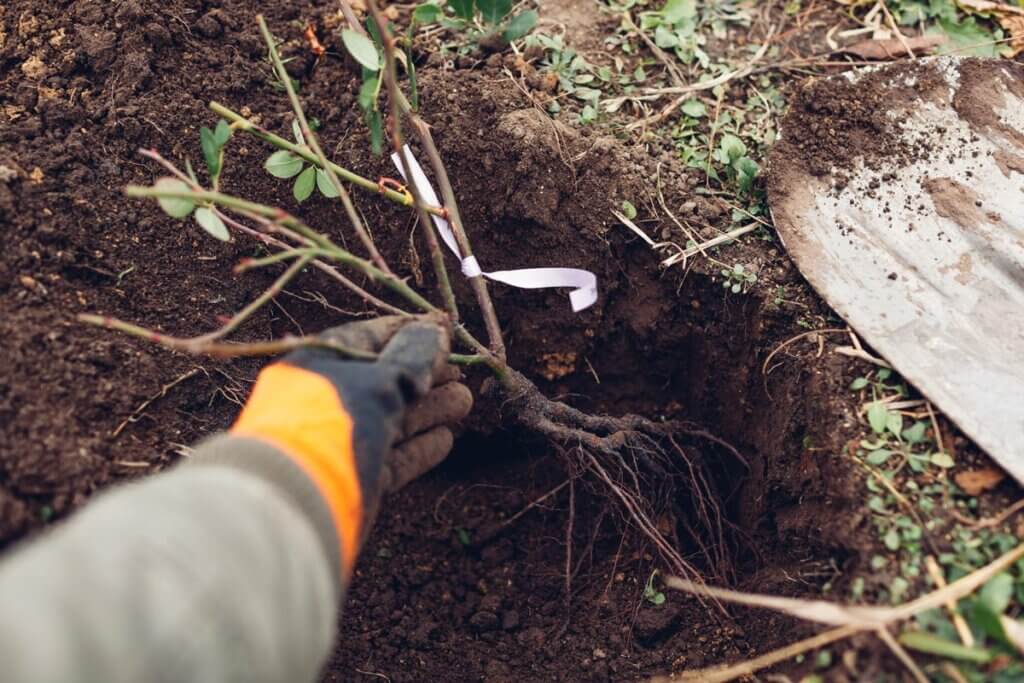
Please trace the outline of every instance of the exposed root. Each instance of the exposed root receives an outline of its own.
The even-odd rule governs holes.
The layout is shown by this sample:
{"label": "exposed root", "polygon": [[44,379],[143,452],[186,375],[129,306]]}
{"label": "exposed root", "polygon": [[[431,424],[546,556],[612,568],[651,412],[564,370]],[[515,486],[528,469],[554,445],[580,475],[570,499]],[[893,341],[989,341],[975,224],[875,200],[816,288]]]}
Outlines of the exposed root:
{"label": "exposed root", "polygon": [[[722,447],[744,465],[745,461],[735,448],[704,430],[685,422],[675,421],[657,423],[637,415],[614,416],[591,415],[560,402],[547,399],[532,382],[520,373],[511,370],[502,380],[509,416],[519,425],[560,445],[573,470],[588,473],[625,513],[627,523],[635,527],[649,540],[668,569],[700,582],[702,574],[682,554],[678,533],[681,529],[703,558],[708,574],[724,581],[732,577],[731,547],[727,537],[728,523],[719,507],[720,495],[705,462],[690,455],[678,442],[684,437],[697,438]],[[689,496],[679,496],[680,490],[689,492]]]}

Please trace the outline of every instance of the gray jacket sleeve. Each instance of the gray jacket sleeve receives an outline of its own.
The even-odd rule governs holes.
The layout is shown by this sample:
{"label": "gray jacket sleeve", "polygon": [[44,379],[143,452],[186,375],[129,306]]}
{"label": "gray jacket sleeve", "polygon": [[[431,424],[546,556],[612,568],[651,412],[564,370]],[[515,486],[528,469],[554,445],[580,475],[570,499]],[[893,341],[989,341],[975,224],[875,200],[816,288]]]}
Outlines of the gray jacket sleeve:
{"label": "gray jacket sleeve", "polygon": [[76,681],[102,682],[315,681],[332,645],[341,592],[339,546],[327,508],[309,479],[288,459],[260,441],[222,436],[200,447],[191,460],[173,470],[103,493],[75,517],[15,550],[0,563],[0,675],[5,681],[70,683]]}

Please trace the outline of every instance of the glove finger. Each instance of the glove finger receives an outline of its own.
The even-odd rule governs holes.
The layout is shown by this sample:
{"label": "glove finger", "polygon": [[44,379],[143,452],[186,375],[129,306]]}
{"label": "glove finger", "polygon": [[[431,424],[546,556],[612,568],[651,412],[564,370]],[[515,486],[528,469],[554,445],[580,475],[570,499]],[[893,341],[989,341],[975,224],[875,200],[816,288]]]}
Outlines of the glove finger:
{"label": "glove finger", "polygon": [[412,439],[402,442],[396,446],[385,461],[381,482],[383,491],[392,492],[397,491],[413,480],[426,473],[445,459],[451,451],[455,438],[448,427],[437,427]]}
{"label": "glove finger", "polygon": [[409,408],[405,414],[401,433],[405,439],[438,426],[454,424],[466,417],[473,407],[473,395],[466,385],[450,382],[433,389]]}
{"label": "glove finger", "polygon": [[447,358],[450,346],[450,337],[440,325],[429,322],[413,322],[405,325],[395,334],[380,353],[378,362],[395,367],[399,372],[403,390],[409,401],[427,393],[432,385],[435,372],[442,371]]}
{"label": "glove finger", "polygon": [[459,366],[451,364],[447,364],[434,374],[434,388],[451,382],[457,382],[462,379],[462,372]]}
{"label": "glove finger", "polygon": [[405,325],[409,322],[410,317],[394,315],[380,317],[369,320],[349,323],[332,328],[322,332],[320,336],[327,340],[336,342],[350,348],[366,351],[377,352]]}

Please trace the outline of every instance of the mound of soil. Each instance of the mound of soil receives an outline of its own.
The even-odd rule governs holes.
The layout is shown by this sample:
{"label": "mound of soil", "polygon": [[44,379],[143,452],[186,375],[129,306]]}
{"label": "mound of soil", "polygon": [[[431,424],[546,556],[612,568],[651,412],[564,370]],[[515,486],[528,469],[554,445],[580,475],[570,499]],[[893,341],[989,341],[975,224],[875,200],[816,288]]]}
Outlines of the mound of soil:
{"label": "mound of soil", "polygon": [[[285,132],[291,114],[274,86],[252,18],[263,10],[285,47],[310,115],[320,119],[325,146],[338,162],[371,178],[396,173],[368,148],[355,100],[359,85],[357,70],[334,55],[316,63],[301,45],[305,23],[337,25],[336,7],[326,0],[260,5],[250,0],[78,0],[55,3],[13,0],[0,9],[0,220],[9,239],[0,255],[0,328],[8,355],[0,373],[0,542],[9,543],[69,512],[102,486],[169,467],[195,440],[229,425],[261,363],[253,360],[216,361],[185,357],[73,322],[79,312],[100,312],[184,336],[208,331],[268,285],[275,273],[231,274],[235,262],[260,250],[242,236],[227,245],[212,241],[194,224],[168,219],[153,204],[126,200],[120,189],[128,183],[150,183],[159,172],[136,157],[136,148],[155,148],[172,157],[199,159],[198,127],[215,121],[205,105],[212,98],[255,116],[268,128]],[[812,592],[857,554],[863,521],[846,460],[822,457],[855,436],[857,416],[845,389],[853,375],[852,362],[795,345],[768,377],[761,370],[767,352],[792,336],[796,318],[828,319],[830,313],[805,287],[784,255],[768,245],[737,252],[758,272],[765,293],[787,287],[783,303],[763,293],[729,297],[707,271],[658,271],[656,254],[615,223],[610,212],[624,200],[653,205],[652,179],[659,172],[668,203],[680,217],[712,230],[727,210],[690,192],[701,179],[597,129],[578,130],[550,119],[505,75],[502,58],[460,69],[433,57],[420,68],[425,117],[433,125],[484,268],[556,265],[590,268],[600,277],[601,301],[579,317],[570,314],[564,293],[493,289],[513,362],[548,392],[585,410],[684,418],[702,424],[741,450],[744,466],[711,449],[723,490],[738,585],[787,593]],[[386,504],[359,566],[341,625],[338,649],[324,680],[351,681],[382,674],[391,680],[621,680],[743,656],[783,643],[805,628],[784,617],[746,612],[733,615],[674,593],[660,606],[642,597],[656,563],[609,503],[569,476],[549,445],[501,428],[500,407],[483,402],[451,460]],[[255,339],[321,330],[362,309],[345,291],[313,271],[247,323],[238,338]],[[431,276],[410,213],[360,194],[357,203],[391,264],[430,291]],[[232,193],[291,208],[291,186],[268,177],[260,166],[271,150],[239,134],[231,144],[223,185]],[[300,207],[304,218],[339,241],[345,239],[343,211],[317,196]],[[455,283],[462,302],[472,300],[462,280]],[[475,310],[466,305],[469,325],[478,326]],[[685,518],[658,522],[685,527]],[[671,229],[660,220],[651,232]]]}

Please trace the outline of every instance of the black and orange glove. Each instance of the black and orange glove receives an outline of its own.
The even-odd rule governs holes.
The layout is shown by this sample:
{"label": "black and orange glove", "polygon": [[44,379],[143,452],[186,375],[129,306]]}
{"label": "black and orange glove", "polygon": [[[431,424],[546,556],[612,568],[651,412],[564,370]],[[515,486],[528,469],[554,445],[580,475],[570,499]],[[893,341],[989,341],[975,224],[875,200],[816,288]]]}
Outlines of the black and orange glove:
{"label": "black and orange glove", "polygon": [[380,353],[374,362],[347,360],[333,351],[316,347],[299,350],[262,370],[246,405],[230,432],[234,435],[259,439],[272,445],[292,459],[315,484],[330,510],[340,543],[343,571],[350,572],[361,541],[372,523],[382,494],[399,488],[440,463],[449,454],[454,440],[450,426],[465,417],[472,407],[472,395],[446,361],[450,345],[450,330],[433,320],[395,316],[341,326],[320,335],[346,347]]}

